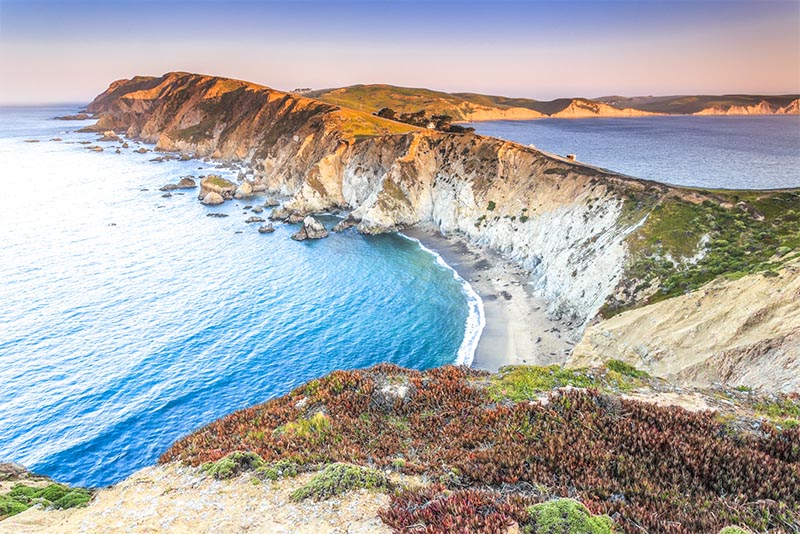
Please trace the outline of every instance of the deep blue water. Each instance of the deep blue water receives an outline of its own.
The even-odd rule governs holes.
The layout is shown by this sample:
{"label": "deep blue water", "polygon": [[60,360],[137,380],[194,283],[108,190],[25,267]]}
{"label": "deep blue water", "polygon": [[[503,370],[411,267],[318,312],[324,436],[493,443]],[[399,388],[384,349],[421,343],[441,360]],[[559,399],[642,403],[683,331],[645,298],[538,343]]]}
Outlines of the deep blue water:
{"label": "deep blue water", "polygon": [[[153,462],[177,438],[232,411],[264,401],[334,369],[366,367],[383,361],[423,369],[465,359],[476,339],[462,347],[469,301],[454,273],[416,243],[395,235],[365,237],[350,231],[315,242],[294,242],[289,237],[297,225],[278,225],[275,234],[258,235],[255,225],[245,225],[243,206],[264,201],[234,201],[213,209],[196,202],[196,190],[164,199],[157,188],[188,174],[226,173],[199,161],[153,163],[154,154],[94,153],[71,141],[96,139],[96,135],[73,132],[87,123],[48,120],[54,116],[76,112],[77,107],[0,108],[0,332],[0,461],[13,460],[64,482],[94,486],[110,484]],[[228,212],[229,218],[206,218],[208,212]]]}
{"label": "deep blue water", "polygon": [[676,116],[629,118],[549,119],[527,121],[498,121],[473,123],[477,133],[497,137],[527,145],[532,144],[542,150],[562,155],[574,153],[579,161],[637,177],[678,185],[709,188],[760,189],[800,187],[800,115],[778,116]]}

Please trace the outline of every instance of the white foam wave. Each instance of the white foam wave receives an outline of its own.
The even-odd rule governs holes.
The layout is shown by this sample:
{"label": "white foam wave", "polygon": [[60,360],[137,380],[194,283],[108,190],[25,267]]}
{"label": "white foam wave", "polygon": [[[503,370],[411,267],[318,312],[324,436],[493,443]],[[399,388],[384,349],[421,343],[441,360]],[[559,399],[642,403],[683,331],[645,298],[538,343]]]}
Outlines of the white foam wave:
{"label": "white foam wave", "polygon": [[464,337],[459,348],[455,364],[468,366],[472,364],[477,347],[485,325],[485,318],[483,301],[470,284],[451,266],[445,261],[439,253],[427,247],[420,240],[401,233],[398,235],[417,243],[422,250],[432,255],[440,266],[450,270],[456,280],[460,283],[463,292],[467,298],[468,314],[466,321]]}

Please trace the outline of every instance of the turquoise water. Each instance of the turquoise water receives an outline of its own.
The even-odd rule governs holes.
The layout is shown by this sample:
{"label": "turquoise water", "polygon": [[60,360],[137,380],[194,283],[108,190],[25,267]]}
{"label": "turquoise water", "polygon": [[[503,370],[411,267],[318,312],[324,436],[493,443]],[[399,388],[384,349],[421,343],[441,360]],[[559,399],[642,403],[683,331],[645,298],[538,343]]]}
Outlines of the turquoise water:
{"label": "turquoise water", "polygon": [[478,133],[506,139],[561,155],[574,153],[580,161],[637,177],[678,185],[709,188],[762,189],[800,187],[800,115],[778,116],[677,116],[630,118],[546,119],[527,121],[496,121],[471,124]]}
{"label": "turquoise water", "polygon": [[[293,242],[289,237],[297,225],[278,225],[275,234],[257,234],[257,224],[245,225],[244,202],[234,201],[213,209],[199,205],[192,190],[163,199],[157,188],[188,174],[226,173],[200,161],[152,163],[153,154],[94,153],[71,141],[96,139],[96,135],[73,132],[86,123],[48,120],[54,116],[76,112],[76,107],[0,108],[0,187],[3,193],[0,226],[0,461],[15,461],[64,482],[93,486],[108,485],[151,463],[177,438],[234,410],[262,402],[332,370],[363,367],[385,361],[420,369],[469,359],[477,341],[474,326],[463,344],[472,305],[455,273],[414,242],[396,235],[366,237],[350,231],[315,242]],[[227,212],[228,218],[207,218],[209,212]]]}

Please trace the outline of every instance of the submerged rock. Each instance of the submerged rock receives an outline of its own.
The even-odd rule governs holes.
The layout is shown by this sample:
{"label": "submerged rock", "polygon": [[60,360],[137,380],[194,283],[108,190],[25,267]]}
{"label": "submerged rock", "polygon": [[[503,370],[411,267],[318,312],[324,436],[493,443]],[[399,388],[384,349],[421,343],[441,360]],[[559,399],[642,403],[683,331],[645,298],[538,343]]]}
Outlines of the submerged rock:
{"label": "submerged rock", "polygon": [[218,193],[211,191],[204,195],[200,203],[207,205],[218,205],[223,203],[225,199]]}
{"label": "submerged rock", "polygon": [[224,213],[209,213],[208,212],[207,217],[218,218],[224,218],[229,216],[228,214]]}
{"label": "submerged rock", "polygon": [[327,237],[329,235],[323,224],[321,223],[311,216],[308,216],[303,219],[303,224],[299,231],[292,236],[292,240],[300,241],[308,239],[319,239]]}
{"label": "submerged rock", "polygon": [[262,234],[267,233],[271,233],[275,231],[275,229],[271,223],[269,223],[261,226],[258,228],[258,232]]}
{"label": "submerged rock", "polygon": [[357,225],[359,221],[355,219],[348,216],[348,217],[342,220],[335,225],[332,229],[333,232],[341,232]]}
{"label": "submerged rock", "polygon": [[134,151],[137,153],[143,154],[149,152],[149,150],[145,148],[140,148]]}

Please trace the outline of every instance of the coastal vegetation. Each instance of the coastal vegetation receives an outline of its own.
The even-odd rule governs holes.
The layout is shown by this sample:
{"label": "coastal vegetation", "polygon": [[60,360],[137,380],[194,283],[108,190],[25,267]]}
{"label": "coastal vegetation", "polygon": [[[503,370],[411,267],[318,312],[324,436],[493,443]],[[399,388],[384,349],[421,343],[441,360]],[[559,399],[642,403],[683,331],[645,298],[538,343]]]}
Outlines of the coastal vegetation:
{"label": "coastal vegetation", "polygon": [[646,299],[630,298],[621,300],[611,297],[601,312],[605,318],[644,303],[652,303],[691,291],[720,276],[736,279],[751,273],[773,274],[780,266],[800,256],[800,191],[752,192],[702,191],[708,198],[699,202],[676,198],[652,206],[652,200],[644,198],[628,198],[624,218],[630,222],[646,217],[644,224],[629,236],[627,242],[630,254],[626,268],[626,278],[638,284],[628,297],[643,290],[651,292]]}
{"label": "coastal vegetation", "polygon": [[92,499],[92,493],[89,489],[69,487],[55,482],[44,485],[28,485],[24,483],[17,483],[6,494],[0,494],[0,520],[25,511],[33,506],[41,506],[48,509],[67,509],[86,505]]}
{"label": "coastal vegetation", "polygon": [[[800,527],[800,428],[780,428],[754,415],[752,406],[764,400],[752,392],[731,392],[735,398],[749,398],[749,414],[720,418],[713,412],[694,412],[625,399],[615,393],[616,388],[658,387],[659,382],[616,362],[612,368],[563,371],[556,368],[512,368],[496,375],[454,366],[418,372],[383,364],[364,371],[338,371],[261,405],[238,411],[178,441],[162,457],[161,462],[180,461],[193,465],[217,461],[238,450],[253,453],[265,464],[289,460],[303,470],[323,469],[301,496],[323,497],[345,487],[389,488],[381,474],[394,472],[421,478],[422,484],[391,493],[389,506],[380,513],[382,520],[398,532],[414,527],[429,532],[447,532],[457,528],[496,533],[515,523],[531,532],[545,532],[551,518],[588,522],[596,532],[624,531],[716,532],[732,524],[758,531],[781,531]],[[580,505],[558,500],[573,497]]]}

